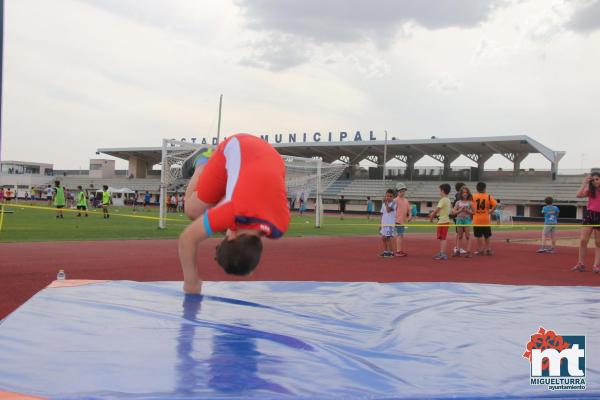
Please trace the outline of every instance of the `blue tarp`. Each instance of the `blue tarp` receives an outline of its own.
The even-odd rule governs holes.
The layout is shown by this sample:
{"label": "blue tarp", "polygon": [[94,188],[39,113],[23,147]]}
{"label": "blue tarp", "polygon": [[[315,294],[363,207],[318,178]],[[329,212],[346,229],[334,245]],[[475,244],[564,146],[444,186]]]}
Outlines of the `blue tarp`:
{"label": "blue tarp", "polygon": [[[150,282],[117,281],[72,287],[44,289],[0,323],[0,390],[57,398],[266,398],[340,399],[401,398],[600,397],[600,288],[523,286],[440,283],[223,282],[204,282],[203,296],[183,296],[178,282]],[[551,391],[545,386],[530,386],[530,363],[523,356],[527,342],[540,327],[553,330],[559,335],[585,335],[586,390],[578,392]]]}

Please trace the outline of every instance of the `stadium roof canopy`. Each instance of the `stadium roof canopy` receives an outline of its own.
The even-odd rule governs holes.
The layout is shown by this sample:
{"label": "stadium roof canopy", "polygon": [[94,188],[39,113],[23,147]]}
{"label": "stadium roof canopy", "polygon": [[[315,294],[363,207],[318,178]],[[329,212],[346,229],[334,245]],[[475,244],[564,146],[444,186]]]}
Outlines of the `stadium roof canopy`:
{"label": "stadium roof canopy", "polygon": [[[391,139],[386,141],[376,140],[330,142],[273,143],[273,147],[281,154],[302,157],[320,157],[326,162],[332,162],[338,160],[352,164],[356,164],[364,159],[380,164],[385,160],[397,159],[411,166],[422,157],[429,156],[448,166],[462,154],[477,163],[482,169],[484,163],[492,156],[496,154],[502,155],[513,162],[517,171],[522,160],[529,154],[542,154],[551,164],[552,170],[556,171],[558,163],[565,153],[560,151],[554,151],[543,145],[526,135],[509,136],[456,138],[438,138],[410,140]],[[152,165],[159,163],[161,159],[161,147],[140,147],[138,148],[101,148],[98,152],[126,160],[141,159]]]}

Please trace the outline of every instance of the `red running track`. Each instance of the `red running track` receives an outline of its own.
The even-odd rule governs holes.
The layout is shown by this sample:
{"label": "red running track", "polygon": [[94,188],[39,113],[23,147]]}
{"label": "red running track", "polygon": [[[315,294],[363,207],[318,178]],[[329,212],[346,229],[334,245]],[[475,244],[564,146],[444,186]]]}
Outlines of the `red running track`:
{"label": "red running track", "polygon": [[[409,281],[461,282],[529,285],[573,285],[600,286],[600,275],[589,272],[573,273],[569,269],[577,260],[577,248],[559,247],[556,254],[535,254],[536,245],[504,241],[505,237],[518,238],[537,237],[540,233],[525,232],[521,233],[499,233],[495,236],[494,247],[495,255],[491,257],[456,258],[445,261],[435,261],[430,257],[437,252],[438,243],[430,235],[418,234],[407,237],[407,258],[381,259],[377,255],[380,251],[380,239],[376,237],[315,237],[285,238],[281,240],[266,240],[262,263],[250,278],[240,278],[226,275],[213,260],[214,249],[219,239],[209,239],[199,247],[199,267],[202,278],[206,280],[362,281],[393,282]],[[69,279],[92,279],[154,281],[182,279],[178,261],[176,240],[140,240],[134,241],[57,242],[0,244],[0,320],[55,279],[58,269],[64,268]],[[588,256],[590,266],[594,249],[589,249]]]}

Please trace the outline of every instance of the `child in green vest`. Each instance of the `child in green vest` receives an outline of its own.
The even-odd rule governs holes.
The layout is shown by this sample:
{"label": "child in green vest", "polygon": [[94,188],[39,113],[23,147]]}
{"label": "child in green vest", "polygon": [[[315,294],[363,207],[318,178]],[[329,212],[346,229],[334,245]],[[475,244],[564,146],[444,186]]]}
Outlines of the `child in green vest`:
{"label": "child in green vest", "polygon": [[82,188],[82,186],[78,186],[78,190],[79,190],[77,197],[77,208],[78,212],[77,217],[81,217],[81,210],[85,211],[85,217],[88,217],[87,208],[87,200],[86,195]]}
{"label": "child in green vest", "polygon": [[60,181],[55,181],[54,196],[53,203],[57,210],[56,218],[64,219],[63,211],[62,210],[65,206],[66,202],[65,201],[65,188],[60,185]]}
{"label": "child in green vest", "polygon": [[111,198],[109,190],[108,192],[108,187],[107,185],[103,185],[102,198],[102,202],[103,218],[107,219],[110,217],[108,209],[108,207],[111,203]]}

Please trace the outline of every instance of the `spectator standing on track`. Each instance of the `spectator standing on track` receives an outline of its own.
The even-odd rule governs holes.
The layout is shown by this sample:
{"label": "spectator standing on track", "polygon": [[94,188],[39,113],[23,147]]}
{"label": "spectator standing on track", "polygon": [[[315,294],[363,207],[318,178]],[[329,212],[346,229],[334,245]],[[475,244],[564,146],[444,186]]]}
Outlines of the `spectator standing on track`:
{"label": "spectator standing on track", "polygon": [[496,208],[494,212],[494,216],[497,225],[500,225],[502,222],[503,215],[504,205],[502,204],[500,199],[497,199],[497,204]]}
{"label": "spectator standing on track", "polygon": [[370,220],[372,215],[374,211],[374,203],[371,199],[369,195],[367,198],[367,219]]}
{"label": "spectator standing on track", "polygon": [[[542,238],[541,247],[537,251],[537,253],[554,253],[556,244],[555,235],[556,225],[558,222],[558,216],[560,211],[558,207],[553,205],[553,198],[549,196],[544,199],[546,205],[542,208],[541,212],[544,217],[544,226],[542,232]],[[550,237],[552,245],[549,247],[546,246],[547,238]]]}
{"label": "spectator standing on track", "polygon": [[409,202],[406,198],[407,188],[404,183],[398,183],[396,187],[397,193],[397,197],[395,198],[396,208],[395,224],[396,244],[396,248],[395,257],[406,257],[404,236],[406,228],[406,224],[412,219],[411,214],[411,207]]}
{"label": "spectator standing on track", "polygon": [[110,217],[108,208],[112,201],[110,192],[108,191],[108,187],[107,185],[103,185],[102,198],[102,205],[103,217],[104,219],[108,219]]}
{"label": "spectator standing on track", "polygon": [[431,211],[429,218],[431,223],[436,216],[438,218],[437,227],[437,238],[440,242],[440,252],[434,256],[433,259],[438,260],[447,260],[448,258],[446,253],[447,241],[447,235],[450,223],[450,214],[452,207],[451,201],[448,197],[452,187],[446,183],[439,186],[440,199],[435,210]]}
{"label": "spectator standing on track", "polygon": [[[455,185],[456,192],[452,201],[452,209],[453,211],[457,201],[459,201],[461,196],[461,189],[465,186],[465,182],[457,182]],[[463,255],[466,251],[460,247],[459,242],[458,226],[455,226],[455,233],[456,231],[455,240],[455,244],[453,250],[453,255],[457,253],[457,251]],[[454,214],[451,210],[451,218],[456,225],[456,219]]]}
{"label": "spectator standing on track", "polygon": [[343,220],[344,218],[344,212],[346,211],[346,207],[347,201],[344,197],[344,195],[341,195],[340,197],[339,204],[340,220]]}
{"label": "spectator standing on track", "polygon": [[460,190],[460,197],[455,203],[452,212],[455,216],[455,220],[457,236],[457,243],[453,253],[454,257],[461,255],[462,246],[464,237],[466,241],[465,251],[464,254],[466,258],[471,258],[470,226],[472,223],[473,210],[472,203],[472,195],[469,189],[466,185],[463,185]]}
{"label": "spectator standing on track", "polygon": [[392,245],[392,238],[394,235],[394,231],[396,215],[396,202],[394,199],[394,193],[393,189],[388,189],[385,194],[382,203],[381,214],[382,212],[381,221],[381,227],[380,232],[383,245],[383,252],[379,254],[382,257],[390,258],[394,257],[394,253]]}
{"label": "spectator standing on track", "polygon": [[600,273],[600,172],[593,172],[585,176],[584,180],[576,195],[579,198],[588,198],[587,208],[584,216],[583,223],[580,234],[580,239],[578,263],[570,270],[580,272],[586,271],[584,263],[587,251],[587,246],[593,231],[595,242],[595,254],[592,272],[596,273]]}
{"label": "spectator standing on track", "polygon": [[65,188],[60,185],[60,181],[55,181],[54,196],[54,205],[57,209],[57,213],[56,218],[64,219],[63,211],[62,210],[65,206],[66,202],[65,195]]}
{"label": "spectator standing on track", "polygon": [[78,212],[77,217],[81,217],[81,210],[85,211],[85,217],[88,217],[87,208],[87,200],[85,192],[83,190],[82,186],[78,186],[77,203],[77,208]]}
{"label": "spectator standing on track", "polygon": [[474,255],[492,255],[491,242],[492,231],[491,230],[491,215],[495,210],[497,203],[493,196],[486,192],[486,182],[478,182],[476,188],[478,193],[473,195],[473,206],[475,213],[473,217],[473,227],[474,236],[477,240],[477,250]]}

